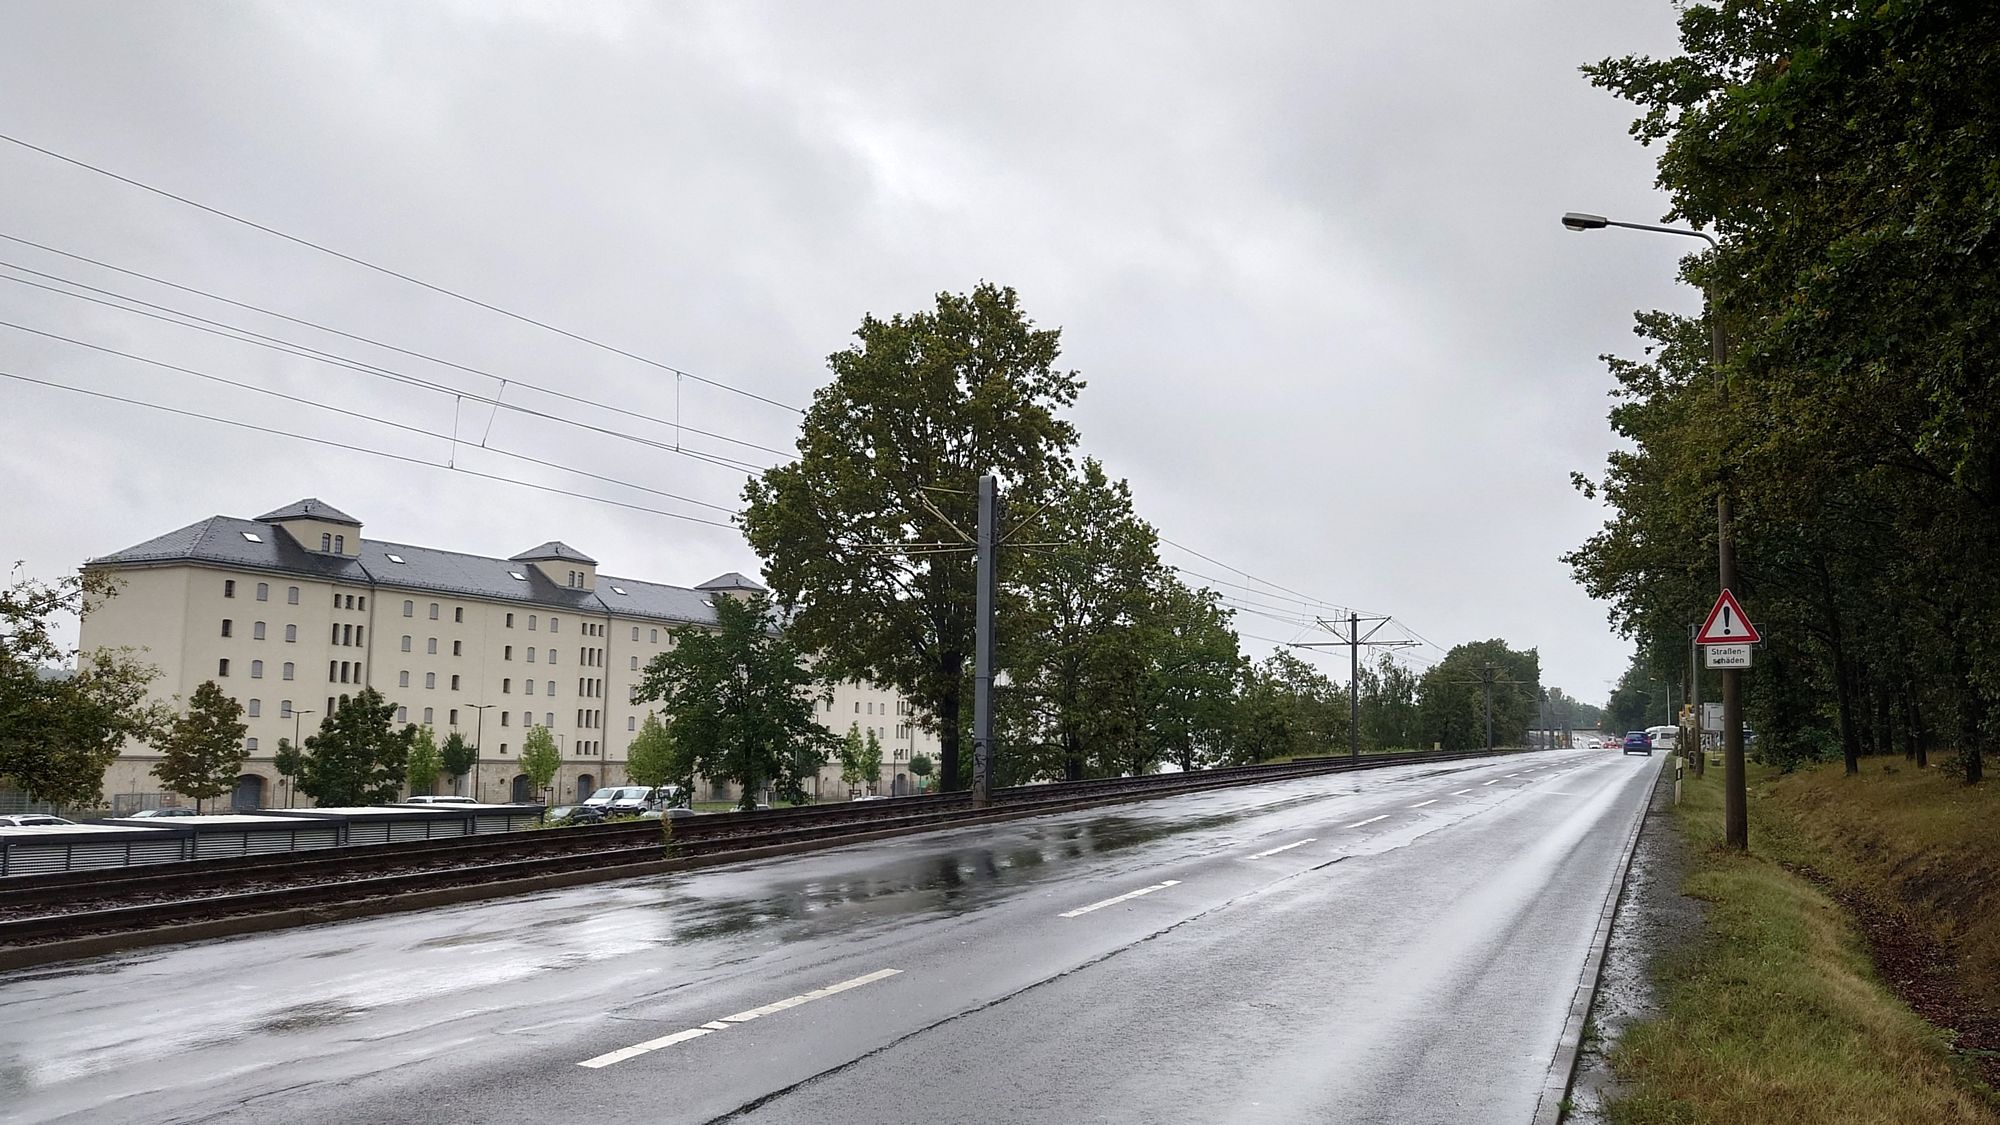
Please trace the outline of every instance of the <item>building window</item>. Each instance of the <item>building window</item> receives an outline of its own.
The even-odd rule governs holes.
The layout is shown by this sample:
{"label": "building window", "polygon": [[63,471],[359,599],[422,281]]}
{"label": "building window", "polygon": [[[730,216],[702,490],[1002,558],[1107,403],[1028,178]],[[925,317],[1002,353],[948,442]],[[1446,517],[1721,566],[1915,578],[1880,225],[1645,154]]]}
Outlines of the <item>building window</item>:
{"label": "building window", "polygon": [[636,716],[628,716],[628,731],[636,731],[636,727],[637,721]]}
{"label": "building window", "polygon": [[650,643],[658,644],[659,639],[658,628],[654,628],[650,630]]}
{"label": "building window", "polygon": [[638,656],[634,655],[630,659],[630,670],[637,671],[639,668]]}
{"label": "building window", "polygon": [[524,711],[523,714],[523,726],[533,726],[533,713]]}
{"label": "building window", "polygon": [[296,586],[289,586],[287,592],[287,600],[288,604],[295,605],[299,604],[300,588]]}
{"label": "building window", "polygon": [[226,678],[229,674],[229,659],[223,658],[218,661],[218,671],[217,676]]}
{"label": "building window", "polygon": [[428,726],[433,724],[434,716],[433,708],[427,707],[423,709],[423,716],[422,721],[424,725]]}
{"label": "building window", "polygon": [[344,553],[344,535],[335,535],[333,541],[334,549],[335,553]]}
{"label": "building window", "polygon": [[333,623],[330,627],[330,644],[338,646],[340,643],[340,627],[339,623]]}
{"label": "building window", "polygon": [[224,598],[234,598],[236,584],[234,579],[226,579],[224,582]]}
{"label": "building window", "polygon": [[545,725],[552,728],[554,725],[554,720],[555,716],[553,712],[545,714]]}
{"label": "building window", "polygon": [[502,694],[511,694],[511,679],[507,678],[503,678],[502,685]]}
{"label": "building window", "polygon": [[500,726],[505,727],[510,725],[511,712],[503,710],[500,719]]}
{"label": "building window", "polygon": [[460,676],[455,674],[450,677],[450,690],[455,691],[460,690]]}
{"label": "building window", "polygon": [[528,617],[527,629],[534,632],[537,628],[537,616],[531,613]]}
{"label": "building window", "polygon": [[343,630],[343,642],[350,646],[357,645],[360,643],[358,632],[354,626],[350,624],[344,624],[342,628]]}
{"label": "building window", "polygon": [[357,602],[357,608],[360,610],[366,610],[366,595],[358,597]]}
{"label": "building window", "polygon": [[345,599],[346,609],[353,610],[357,609],[357,599],[355,595],[347,595]]}
{"label": "building window", "polygon": [[549,630],[552,634],[558,631],[559,623],[559,619],[552,615],[550,621],[550,626]]}
{"label": "building window", "polygon": [[255,718],[261,717],[261,699],[253,698],[247,701],[246,708],[246,717]]}
{"label": "building window", "polygon": [[432,655],[436,655],[438,651],[438,641],[436,637],[427,638],[427,654]]}
{"label": "building window", "polygon": [[526,650],[525,658],[527,663],[536,663],[536,648],[530,645]]}
{"label": "building window", "polygon": [[546,650],[546,663],[552,665],[556,663],[557,650],[553,646]]}
{"label": "building window", "polygon": [[221,636],[227,638],[233,636],[233,623],[231,619],[221,619]]}
{"label": "building window", "polygon": [[631,630],[631,640],[637,643],[640,639],[640,628],[635,626]]}
{"label": "building window", "polygon": [[266,639],[266,623],[261,621],[253,622],[253,639],[258,640],[262,640]]}
{"label": "building window", "polygon": [[342,595],[338,592],[334,592],[332,596],[332,608],[337,611],[342,608]]}
{"label": "building window", "polygon": [[435,672],[426,672],[425,683],[426,689],[435,690],[436,676]]}
{"label": "building window", "polygon": [[297,626],[294,624],[287,624],[285,628],[285,634],[284,638],[287,643],[296,643],[297,635]]}
{"label": "building window", "polygon": [[412,643],[413,639],[411,635],[402,635],[400,642],[400,651],[407,653],[412,652]]}
{"label": "building window", "polygon": [[291,662],[285,662],[282,666],[282,679],[286,681],[292,681],[295,676],[295,665]]}
{"label": "building window", "polygon": [[251,664],[251,670],[250,674],[252,679],[259,679],[263,678],[264,666],[262,660],[253,660]]}
{"label": "building window", "polygon": [[397,708],[396,721],[400,723],[408,723],[408,710],[407,706],[400,706]]}
{"label": "building window", "polygon": [[455,727],[458,723],[459,719],[459,713],[457,709],[451,709],[448,713],[448,724]]}
{"label": "building window", "polygon": [[510,645],[503,648],[503,660],[510,661],[513,659],[513,647]]}
{"label": "building window", "polygon": [[256,600],[261,602],[269,600],[269,583],[259,582],[256,587]]}
{"label": "building window", "polygon": [[511,611],[505,614],[504,627],[509,628],[514,628],[514,615]]}
{"label": "building window", "polygon": [[321,553],[325,553],[330,552],[332,548],[332,537],[330,533],[322,533]]}
{"label": "building window", "polygon": [[402,609],[402,615],[407,618],[414,616],[414,603],[410,600],[405,600]]}
{"label": "building window", "polygon": [[536,681],[533,679],[526,679],[524,682],[524,694],[531,695],[535,694],[536,688]]}
{"label": "building window", "polygon": [[357,625],[354,629],[354,644],[357,646],[365,647],[365,640],[364,638],[365,626]]}
{"label": "building window", "polygon": [[280,707],[280,717],[294,717],[293,712],[293,706],[291,700],[281,700]]}
{"label": "building window", "polygon": [[462,606],[454,607],[454,619],[455,623],[463,623],[464,619],[464,610]]}
{"label": "building window", "polygon": [[454,639],[452,652],[455,657],[462,656],[462,642]]}
{"label": "building window", "polygon": [[258,739],[253,736],[245,739],[245,747],[246,751],[253,752],[257,751],[259,747]]}
{"label": "building window", "polygon": [[410,685],[410,672],[407,670],[401,670],[399,674],[398,686],[402,688],[408,688]]}
{"label": "building window", "polygon": [[506,743],[502,743],[499,748],[499,753],[503,755],[508,752],[508,746]]}
{"label": "building window", "polygon": [[429,603],[429,619],[434,620],[440,620],[440,608],[439,603]]}

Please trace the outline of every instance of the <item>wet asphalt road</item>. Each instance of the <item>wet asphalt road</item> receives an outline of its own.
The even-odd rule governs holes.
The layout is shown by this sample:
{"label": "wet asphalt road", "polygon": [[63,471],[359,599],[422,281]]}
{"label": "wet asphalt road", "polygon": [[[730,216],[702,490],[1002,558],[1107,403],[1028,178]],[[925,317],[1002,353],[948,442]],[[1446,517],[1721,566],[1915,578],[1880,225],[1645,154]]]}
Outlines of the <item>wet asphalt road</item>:
{"label": "wet asphalt road", "polygon": [[1558,751],[1491,761],[1340,775],[900,839],[820,855],[127,955],[0,977],[0,1121],[285,1123],[570,1121],[815,1123],[1160,1121],[1527,1122],[1533,1113],[1618,857],[1660,761],[1602,751]]}

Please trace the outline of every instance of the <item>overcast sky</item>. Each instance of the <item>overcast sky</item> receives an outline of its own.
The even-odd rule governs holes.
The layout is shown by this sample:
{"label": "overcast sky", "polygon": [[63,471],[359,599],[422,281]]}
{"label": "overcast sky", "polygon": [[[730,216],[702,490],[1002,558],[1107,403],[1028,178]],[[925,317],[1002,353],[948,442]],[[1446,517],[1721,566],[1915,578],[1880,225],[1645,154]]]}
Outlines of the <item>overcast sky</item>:
{"label": "overcast sky", "polygon": [[[1675,10],[1667,2],[1412,0],[1402,3],[566,3],[499,0],[146,4],[0,0],[0,132],[679,369],[789,404],[805,404],[862,315],[910,311],[985,279],[1013,286],[1089,383],[1074,413],[1085,450],[1127,479],[1162,536],[1257,577],[1257,582],[1169,547],[1167,561],[1264,591],[1225,590],[1268,610],[1291,597],[1264,584],[1397,616],[1437,646],[1491,637],[1541,650],[1547,682],[1600,702],[1629,651],[1557,560],[1605,518],[1567,483],[1572,469],[1596,473],[1612,443],[1602,351],[1634,352],[1633,310],[1699,306],[1673,278],[1682,240],[1625,232],[1567,233],[1556,218],[1571,208],[1654,222],[1665,212],[1648,153],[1626,135],[1632,109],[1589,87],[1576,67],[1611,53],[1671,51]],[[596,556],[605,572],[687,585],[759,563],[735,531],[0,379],[3,553],[42,577],[217,513],[245,517],[315,495],[362,519],[368,537],[504,556],[556,538]],[[510,382],[502,399],[674,445],[673,420],[752,445],[681,434],[682,446],[764,465],[789,445],[798,416],[416,287],[19,147],[0,142],[0,232],[504,377],[615,405],[657,422],[562,402]],[[0,326],[0,370],[706,518],[717,511],[495,455],[498,448],[732,508],[744,475],[704,461],[8,283],[0,283],[0,320],[354,411],[351,418]],[[289,324],[3,240],[0,261],[205,316],[489,398],[498,380]],[[1314,632],[1245,611],[1237,620],[1252,656]]]}

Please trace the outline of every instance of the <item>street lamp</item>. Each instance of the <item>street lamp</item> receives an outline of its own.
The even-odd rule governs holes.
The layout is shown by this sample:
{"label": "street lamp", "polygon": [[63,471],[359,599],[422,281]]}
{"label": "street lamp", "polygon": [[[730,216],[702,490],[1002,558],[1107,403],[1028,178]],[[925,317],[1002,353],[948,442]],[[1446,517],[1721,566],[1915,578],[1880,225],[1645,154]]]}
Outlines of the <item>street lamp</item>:
{"label": "street lamp", "polygon": [[[300,737],[300,720],[304,714],[317,713],[310,709],[298,709],[294,708],[295,732],[292,747],[295,754],[302,753]],[[288,777],[285,781],[287,793],[287,809],[292,807],[295,790],[295,786],[292,779]]]}
{"label": "street lamp", "polygon": [[479,799],[479,768],[483,743],[483,711],[496,706],[491,704],[470,705],[478,712],[476,728],[474,749],[475,755],[473,781],[473,796],[475,800]]}
{"label": "street lamp", "polygon": [[[1747,805],[1745,789],[1740,669],[1726,668],[1720,670],[1722,688],[1725,816],[1725,846],[1737,850],[1747,850]],[[1732,486],[1726,470],[1717,496],[1718,560],[1719,584],[1723,591],[1734,590],[1737,580],[1733,526]],[[1719,244],[1709,234],[1689,229],[1614,221],[1599,215],[1570,212],[1561,217],[1563,226],[1575,232],[1614,227],[1700,238],[1716,249]],[[1716,294],[1711,286],[1704,289],[1705,314],[1709,324],[1712,368],[1720,402],[1726,409],[1729,391],[1722,372],[1727,359],[1727,342],[1720,319]]]}

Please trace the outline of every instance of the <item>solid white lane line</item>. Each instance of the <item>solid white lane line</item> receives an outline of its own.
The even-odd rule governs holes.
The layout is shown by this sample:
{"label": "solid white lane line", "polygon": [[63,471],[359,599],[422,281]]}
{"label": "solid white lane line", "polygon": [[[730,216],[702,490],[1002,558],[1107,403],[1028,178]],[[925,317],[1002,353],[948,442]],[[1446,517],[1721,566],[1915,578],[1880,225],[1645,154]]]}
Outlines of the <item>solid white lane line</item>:
{"label": "solid white lane line", "polygon": [[579,1063],[582,1067],[599,1069],[670,1046],[712,1034],[739,1024],[900,974],[900,969],[883,969],[704,1024],[597,1056]]}
{"label": "solid white lane line", "polygon": [[1358,828],[1387,818],[1387,814],[1383,814],[1346,826],[1350,828]]}
{"label": "solid white lane line", "polygon": [[1299,841],[1265,850],[1249,856],[1250,859],[1258,859],[1290,850],[1314,842],[1317,838],[1308,838]]}
{"label": "solid white lane line", "polygon": [[1513,775],[1506,775],[1506,779],[1512,779],[1517,778],[1522,775],[1517,774]]}
{"label": "solid white lane line", "polygon": [[1169,880],[1088,905],[1057,915],[1062,918],[1072,918],[1156,892],[1179,884],[1179,880]]}
{"label": "solid white lane line", "polygon": [[1499,779],[1495,779],[1482,783],[1483,785],[1488,786],[1496,784]]}
{"label": "solid white lane line", "polygon": [[1454,791],[1451,795],[1462,795],[1471,792],[1471,788]]}
{"label": "solid white lane line", "polygon": [[1420,808],[1437,803],[1437,799],[1432,799],[1409,806],[1412,809]]}

